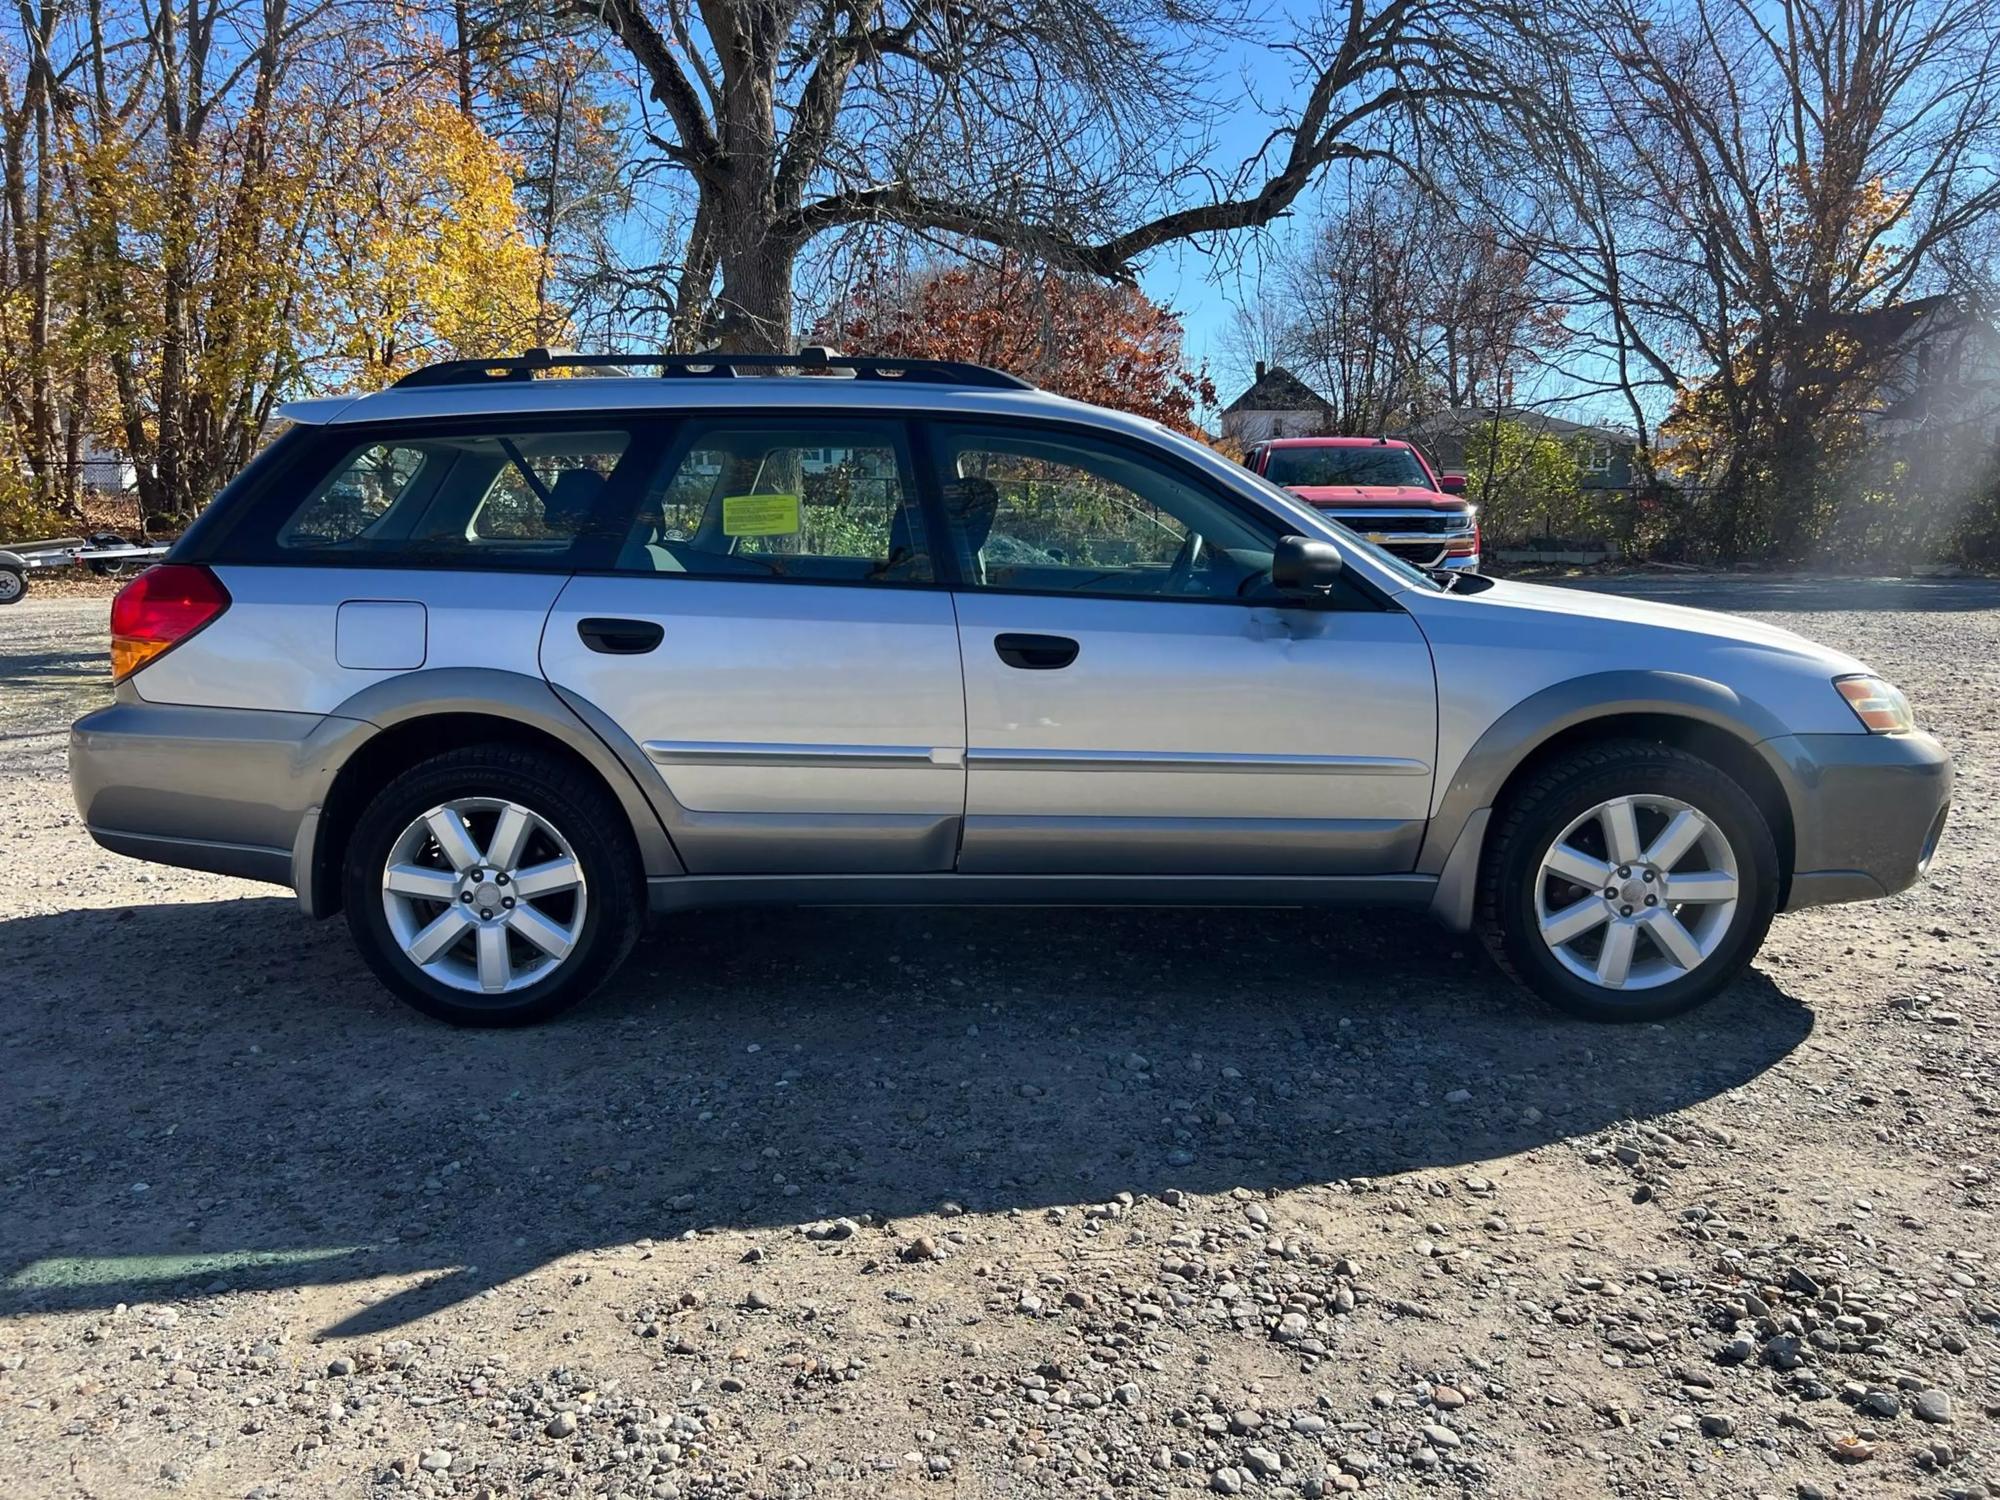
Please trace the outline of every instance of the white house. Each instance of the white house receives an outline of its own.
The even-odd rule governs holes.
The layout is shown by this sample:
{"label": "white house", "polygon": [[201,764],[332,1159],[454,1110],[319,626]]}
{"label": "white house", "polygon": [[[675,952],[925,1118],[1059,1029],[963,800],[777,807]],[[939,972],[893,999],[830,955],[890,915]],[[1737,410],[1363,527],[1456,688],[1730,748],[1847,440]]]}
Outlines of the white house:
{"label": "white house", "polygon": [[1223,410],[1221,422],[1223,436],[1248,444],[1276,437],[1313,436],[1327,431],[1331,411],[1328,403],[1289,371],[1257,361],[1253,384]]}

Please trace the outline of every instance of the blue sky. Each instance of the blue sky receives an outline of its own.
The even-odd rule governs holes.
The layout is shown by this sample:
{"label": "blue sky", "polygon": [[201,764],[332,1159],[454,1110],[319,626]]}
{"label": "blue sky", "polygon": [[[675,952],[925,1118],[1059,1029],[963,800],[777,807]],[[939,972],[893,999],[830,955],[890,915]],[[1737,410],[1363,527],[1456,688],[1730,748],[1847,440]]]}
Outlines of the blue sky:
{"label": "blue sky", "polygon": [[[1184,244],[1158,250],[1143,267],[1140,285],[1150,299],[1174,308],[1183,318],[1190,364],[1207,363],[1221,386],[1232,383],[1224,371],[1223,334],[1232,317],[1232,303],[1244,303],[1256,295],[1257,257],[1213,257]],[[1287,86],[1289,63],[1263,45],[1231,41],[1216,60],[1214,94],[1220,104],[1210,123],[1215,139],[1211,162],[1227,175],[1264,144],[1280,113],[1288,110],[1302,92],[1299,86]],[[1312,221],[1318,210],[1319,188],[1309,188],[1294,207],[1293,217],[1268,233],[1282,239],[1293,224]],[[1288,30],[1289,4],[1270,20],[1274,30]],[[1225,403],[1237,393],[1233,388],[1222,392]],[[1249,82],[1255,78],[1255,98]]]}
{"label": "blue sky", "polygon": [[[1198,367],[1205,363],[1224,405],[1240,393],[1244,380],[1225,351],[1226,333],[1237,305],[1249,305],[1257,299],[1260,262],[1317,222],[1329,189],[1338,193],[1346,180],[1337,174],[1306,189],[1289,214],[1258,237],[1246,236],[1237,242],[1237,253],[1211,256],[1185,244],[1158,250],[1143,266],[1139,284],[1150,299],[1173,308],[1182,317],[1188,364]],[[1291,60],[1257,43],[1229,43],[1218,59],[1212,91],[1219,105],[1210,123],[1215,142],[1210,164],[1227,176],[1264,143],[1279,120],[1303,96],[1304,83],[1290,81]],[[1621,424],[1629,420],[1621,399],[1550,370],[1537,380],[1526,381],[1518,397],[1525,404],[1546,404],[1572,418]],[[1276,35],[1287,29],[1291,13],[1302,8],[1288,3],[1265,20],[1264,31]],[[1268,161],[1278,159],[1285,143],[1280,140]]]}

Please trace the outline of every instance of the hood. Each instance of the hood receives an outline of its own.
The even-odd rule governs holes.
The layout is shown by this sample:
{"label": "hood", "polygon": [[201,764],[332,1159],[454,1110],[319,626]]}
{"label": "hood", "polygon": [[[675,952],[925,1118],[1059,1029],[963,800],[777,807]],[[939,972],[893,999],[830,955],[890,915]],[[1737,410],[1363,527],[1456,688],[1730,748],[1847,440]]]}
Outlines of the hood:
{"label": "hood", "polygon": [[1418,486],[1373,486],[1348,485],[1344,486],[1289,486],[1290,492],[1309,504],[1324,508],[1393,506],[1406,508],[1419,507],[1453,510],[1465,509],[1467,502],[1461,497]]}
{"label": "hood", "polygon": [[1628,598],[1593,591],[1496,580],[1486,590],[1465,597],[1471,603],[1588,620],[1601,627],[1634,626],[1704,638],[1717,644],[1759,648],[1805,659],[1835,675],[1869,671],[1862,662],[1790,630],[1742,616],[1666,603]]}
{"label": "hood", "polygon": [[1746,735],[1866,732],[1831,684],[1836,677],[1868,671],[1864,664],[1786,629],[1745,617],[1576,589],[1497,581],[1475,591],[1403,596],[1431,643],[1438,678],[1441,731],[1471,744],[1499,715],[1547,687],[1608,674],[1685,677],[1716,685],[1739,699],[1738,719]]}

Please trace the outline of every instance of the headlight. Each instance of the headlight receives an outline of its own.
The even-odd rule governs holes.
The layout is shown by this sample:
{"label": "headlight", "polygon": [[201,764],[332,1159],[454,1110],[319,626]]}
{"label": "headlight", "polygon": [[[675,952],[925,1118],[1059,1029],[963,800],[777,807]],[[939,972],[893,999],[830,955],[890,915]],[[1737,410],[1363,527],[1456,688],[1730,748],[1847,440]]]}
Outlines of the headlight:
{"label": "headlight", "polygon": [[1909,703],[1900,690],[1882,679],[1872,676],[1851,676],[1834,680],[1834,685],[1869,732],[1889,734],[1908,732],[1914,729],[1914,719]]}

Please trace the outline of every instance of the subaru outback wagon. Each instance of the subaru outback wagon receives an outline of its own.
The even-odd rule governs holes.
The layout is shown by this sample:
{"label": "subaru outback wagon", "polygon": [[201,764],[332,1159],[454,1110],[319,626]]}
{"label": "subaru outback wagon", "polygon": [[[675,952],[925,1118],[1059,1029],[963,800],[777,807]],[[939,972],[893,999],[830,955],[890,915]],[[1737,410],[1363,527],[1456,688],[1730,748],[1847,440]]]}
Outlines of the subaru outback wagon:
{"label": "subaru outback wagon", "polygon": [[391,990],[430,1015],[478,1025],[533,1022],[591,993],[631,949],[646,913],[729,904],[1385,904],[1479,933],[1505,970],[1552,1003],[1587,1018],[1661,1018],[1713,995],[1750,961],[1776,911],[1888,896],[1924,873],[1946,820],[1952,764],[1894,688],[1856,661],[1777,628],[1716,614],[1415,569],[1206,447],[1148,421],[1058,398],[977,365],[799,356],[552,356],[431,366],[380,394],[309,401],[157,566],[128,585],[111,609],[115,701],[73,727],[72,785],[91,835],[114,852],[290,886],[310,916],[344,911],[362,955]]}

